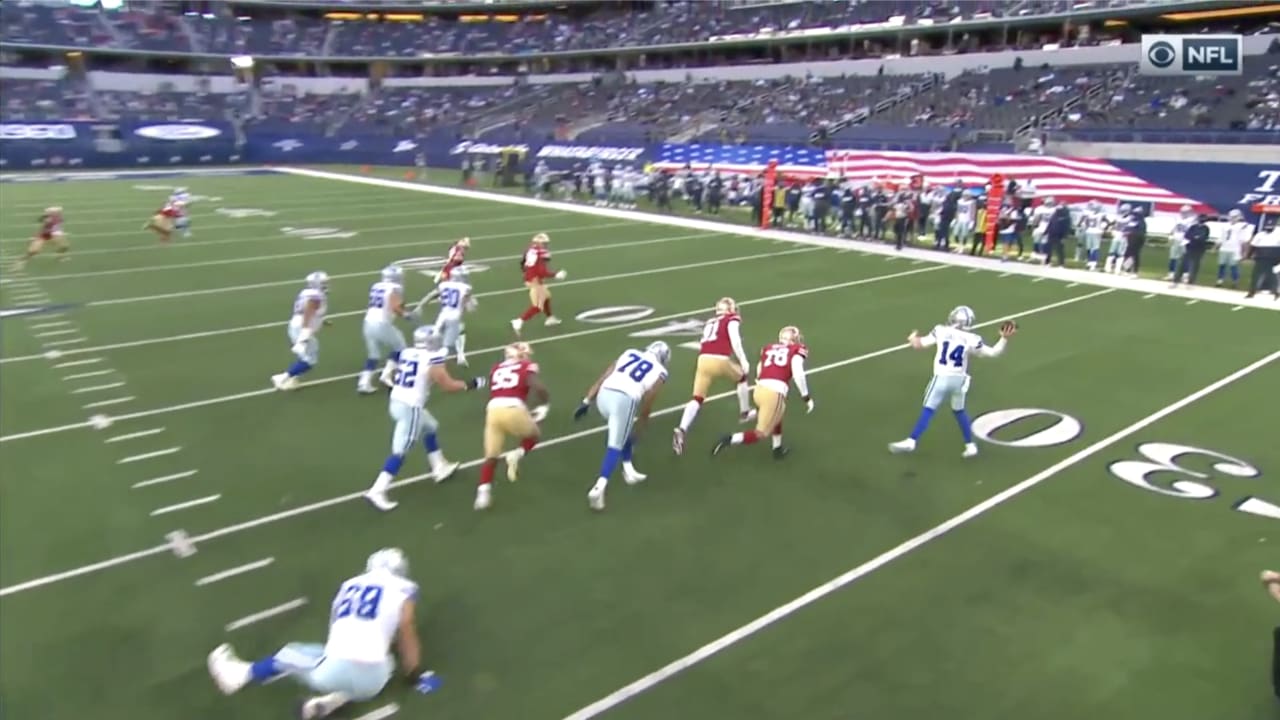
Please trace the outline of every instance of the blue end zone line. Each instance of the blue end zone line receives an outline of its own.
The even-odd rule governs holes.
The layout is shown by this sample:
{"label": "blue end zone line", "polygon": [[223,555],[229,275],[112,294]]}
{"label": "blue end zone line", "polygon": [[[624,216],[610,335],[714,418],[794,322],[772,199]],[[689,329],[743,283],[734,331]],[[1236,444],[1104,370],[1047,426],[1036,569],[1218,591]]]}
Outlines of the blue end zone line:
{"label": "blue end zone line", "polygon": [[1052,268],[917,248],[895,249],[889,244],[817,236],[785,230],[764,229],[715,221],[593,206],[442,186],[353,175],[295,167],[279,167],[276,171],[299,176],[441,195],[532,207],[639,222],[762,238],[837,249],[853,249],[890,258],[901,258],[1036,278],[1047,278],[1069,283],[1182,298],[1227,305],[1280,311],[1280,304],[1269,297],[1246,299],[1243,292],[1199,286],[1193,289],[1171,287],[1167,281],[1133,278],[1083,270]]}

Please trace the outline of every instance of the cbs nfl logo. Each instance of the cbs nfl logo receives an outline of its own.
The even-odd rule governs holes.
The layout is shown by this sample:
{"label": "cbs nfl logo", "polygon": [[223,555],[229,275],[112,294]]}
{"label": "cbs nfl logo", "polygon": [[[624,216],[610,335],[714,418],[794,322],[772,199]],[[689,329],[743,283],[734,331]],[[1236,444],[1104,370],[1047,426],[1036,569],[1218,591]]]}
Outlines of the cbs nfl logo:
{"label": "cbs nfl logo", "polygon": [[1140,73],[1146,75],[1241,75],[1243,70],[1243,41],[1240,35],[1143,35],[1141,44]]}

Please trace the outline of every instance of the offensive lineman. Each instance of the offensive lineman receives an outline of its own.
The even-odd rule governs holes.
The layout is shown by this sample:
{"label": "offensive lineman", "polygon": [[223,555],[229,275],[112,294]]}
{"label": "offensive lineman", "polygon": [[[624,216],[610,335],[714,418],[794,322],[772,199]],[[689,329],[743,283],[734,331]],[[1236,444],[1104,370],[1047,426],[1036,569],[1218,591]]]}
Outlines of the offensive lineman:
{"label": "offensive lineman", "polygon": [[403,281],[403,270],[399,266],[391,265],[382,270],[381,279],[371,285],[366,315],[363,322],[363,335],[367,352],[364,367],[358,378],[357,391],[363,394],[370,394],[377,391],[373,383],[373,374],[385,352],[386,361],[380,377],[382,384],[393,386],[392,379],[401,352],[406,347],[402,332],[395,326],[395,320],[405,317]]}
{"label": "offensive lineman", "polygon": [[303,701],[298,714],[305,720],[327,717],[346,703],[373,700],[384,688],[396,669],[390,646],[395,643],[405,677],[417,679],[418,690],[425,692],[438,688],[438,680],[431,671],[417,675],[422,653],[415,627],[415,613],[418,596],[418,585],[408,578],[409,564],[403,552],[395,547],[377,551],[368,558],[365,572],[343,582],[332,603],[328,636],[325,643],[289,643],[274,654],[251,663],[240,659],[230,644],[219,645],[207,658],[208,673],[223,694],[230,695],[250,684],[263,684],[287,673],[318,694]]}
{"label": "offensive lineman", "polygon": [[623,467],[623,476],[626,484],[635,484],[645,480],[647,476],[637,471],[632,463],[635,427],[646,425],[656,397],[668,376],[666,366],[670,360],[670,347],[664,341],[655,341],[647,346],[644,351],[629,349],[610,365],[591,387],[574,414],[575,421],[585,417],[593,401],[602,416],[607,422],[607,444],[598,479],[588,493],[588,504],[594,510],[603,510],[605,506],[605,493],[610,477],[620,461]]}
{"label": "offensive lineman", "polygon": [[683,453],[686,436],[698,414],[713,381],[719,377],[736,382],[736,390],[742,422],[749,422],[754,416],[754,412],[750,407],[749,387],[747,373],[750,367],[741,338],[741,320],[735,301],[729,297],[722,297],[715,305],[715,317],[706,323],[703,330],[700,350],[697,362],[691,400],[685,405],[679,425],[673,432],[673,450],[678,455]]}
{"label": "offensive lineman", "polygon": [[[538,377],[539,366],[531,360],[532,350],[527,343],[517,342],[504,348],[504,360],[492,367],[489,377],[490,399],[486,407],[484,438],[484,461],[474,506],[475,510],[484,510],[491,506],[492,479],[507,436],[516,437],[520,443],[518,447],[502,456],[506,460],[508,481],[518,480],[518,467],[523,456],[533,449],[540,438],[539,422],[546,417],[548,411],[549,393]],[[540,404],[530,410],[526,402],[532,393]]]}
{"label": "offensive lineman", "polygon": [[790,384],[793,380],[810,414],[815,406],[808,387],[805,367],[807,348],[798,327],[786,326],[779,331],[778,341],[762,348],[756,372],[757,380],[753,398],[758,410],[755,429],[722,436],[711,452],[715,456],[730,445],[753,444],[766,435],[771,437],[773,458],[782,459],[790,451],[783,445],[782,426]]}
{"label": "offensive lineman", "polygon": [[413,332],[413,346],[402,351],[394,374],[389,403],[389,413],[395,424],[392,441],[392,452],[365,497],[377,510],[388,511],[394,509],[398,503],[388,500],[386,493],[403,463],[408,450],[421,438],[432,470],[432,479],[438,483],[448,478],[458,468],[458,463],[447,461],[439,447],[437,436],[438,422],[425,407],[433,384],[448,393],[484,388],[485,378],[479,377],[466,382],[452,378],[445,367],[447,352],[435,327],[420,327]]}
{"label": "offensive lineman", "polygon": [[328,322],[325,318],[327,307],[327,274],[320,270],[306,275],[306,285],[296,296],[288,329],[288,335],[291,342],[291,351],[297,358],[284,372],[272,376],[271,381],[277,390],[292,391],[298,386],[298,377],[312,369],[318,361],[319,344],[316,336],[322,326]]}
{"label": "offensive lineman", "polygon": [[567,275],[563,269],[553,273],[550,268],[549,237],[546,233],[539,233],[532,238],[531,244],[521,259],[521,268],[525,285],[529,289],[530,307],[520,316],[511,321],[511,326],[518,337],[524,324],[540,312],[546,313],[545,325],[550,326],[558,325],[561,321],[552,314],[550,290],[545,286],[545,280],[552,277],[562,281]]}
{"label": "offensive lineman", "polygon": [[969,458],[978,455],[978,447],[973,441],[971,422],[966,411],[965,401],[971,380],[968,371],[971,356],[996,357],[1004,351],[1009,337],[1016,331],[1016,324],[1011,321],[1003,323],[1000,330],[1000,339],[992,346],[987,346],[979,335],[970,331],[976,321],[973,310],[967,306],[957,306],[948,316],[947,325],[937,325],[922,339],[914,329],[907,340],[915,350],[936,346],[933,375],[925,393],[923,409],[909,437],[888,446],[892,453],[908,453],[914,451],[918,440],[927,429],[934,414],[944,400],[950,399],[952,409],[961,431],[964,443],[962,457]]}

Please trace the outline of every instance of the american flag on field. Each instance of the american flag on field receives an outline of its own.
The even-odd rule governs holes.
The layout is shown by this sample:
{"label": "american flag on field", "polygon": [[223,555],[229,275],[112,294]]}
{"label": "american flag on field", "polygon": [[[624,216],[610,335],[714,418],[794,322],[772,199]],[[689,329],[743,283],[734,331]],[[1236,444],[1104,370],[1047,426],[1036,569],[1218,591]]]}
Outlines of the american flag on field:
{"label": "american flag on field", "polygon": [[763,170],[770,160],[777,159],[781,173],[795,178],[843,177],[858,181],[882,180],[898,183],[920,174],[928,184],[952,185],[957,179],[970,186],[984,186],[995,172],[1021,183],[1032,181],[1038,197],[1051,197],[1067,203],[1081,203],[1096,199],[1107,205],[1123,202],[1151,203],[1157,211],[1176,212],[1184,203],[1199,211],[1212,212],[1214,208],[1166,190],[1104,160],[1001,154],[959,153],[929,153],[820,149],[761,145],[741,146],[663,144],[654,167],[666,170],[677,170],[688,165],[695,170],[715,168],[728,173],[753,173]]}
{"label": "american flag on field", "polygon": [[1117,202],[1150,202],[1158,211],[1176,211],[1186,203],[1198,211],[1213,212],[1212,208],[1195,200],[1178,195],[1115,166],[1105,160],[1002,154],[958,153],[924,153],[833,150],[825,152],[827,171],[854,180],[881,178],[902,178],[921,174],[927,183],[949,185],[958,179],[969,185],[986,184],[992,175],[998,173],[1021,184],[1029,180],[1034,186],[1038,197],[1051,196],[1060,201],[1078,203],[1096,199],[1108,205]]}

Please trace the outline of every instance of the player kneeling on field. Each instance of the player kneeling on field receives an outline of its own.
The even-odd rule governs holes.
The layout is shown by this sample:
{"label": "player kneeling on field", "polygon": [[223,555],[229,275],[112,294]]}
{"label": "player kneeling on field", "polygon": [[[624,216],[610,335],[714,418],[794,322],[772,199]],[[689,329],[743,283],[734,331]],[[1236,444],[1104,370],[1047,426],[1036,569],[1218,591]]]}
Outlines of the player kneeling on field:
{"label": "player kneeling on field", "polygon": [[722,436],[711,452],[715,456],[730,445],[753,444],[766,435],[771,436],[774,459],[782,459],[788,452],[782,441],[782,424],[790,384],[793,380],[809,413],[815,406],[809,392],[805,370],[807,348],[798,327],[788,326],[780,330],[778,342],[767,345],[762,349],[757,367],[757,381],[753,396],[757,410],[756,429]]}
{"label": "player kneeling on field", "polygon": [[325,643],[290,643],[276,653],[252,663],[241,660],[229,644],[218,646],[207,658],[208,671],[220,691],[229,696],[250,684],[262,684],[288,674],[318,694],[302,702],[298,714],[305,720],[327,717],[347,703],[368,701],[379,695],[395,672],[395,662],[389,649],[394,642],[398,648],[403,674],[423,692],[430,692],[440,685],[437,677],[430,671],[419,674],[420,646],[415,627],[415,613],[419,586],[408,578],[408,562],[402,550],[391,548],[377,551],[368,558],[365,572],[343,582],[332,604],[328,637]]}
{"label": "player kneeling on field", "polygon": [[[518,342],[504,348],[504,360],[493,367],[489,375],[490,399],[486,407],[484,438],[484,461],[474,506],[476,510],[487,509],[491,504],[492,482],[498,458],[501,454],[507,437],[519,439],[519,447],[505,454],[508,480],[513,482],[518,479],[518,467],[523,456],[534,448],[540,437],[539,422],[547,416],[549,393],[538,377],[539,367],[531,359],[532,351],[527,343]],[[540,404],[530,411],[527,404],[530,393],[538,398]]]}
{"label": "player kneeling on field", "polygon": [[595,510],[604,510],[605,492],[612,473],[621,460],[625,482],[635,484],[647,478],[632,466],[632,454],[636,430],[646,425],[656,397],[667,377],[666,367],[670,359],[670,349],[666,342],[654,341],[643,351],[632,349],[625,352],[609,366],[588,391],[585,398],[574,414],[575,420],[583,418],[588,412],[593,400],[606,422],[608,427],[606,450],[598,478],[588,494],[589,506]]}

